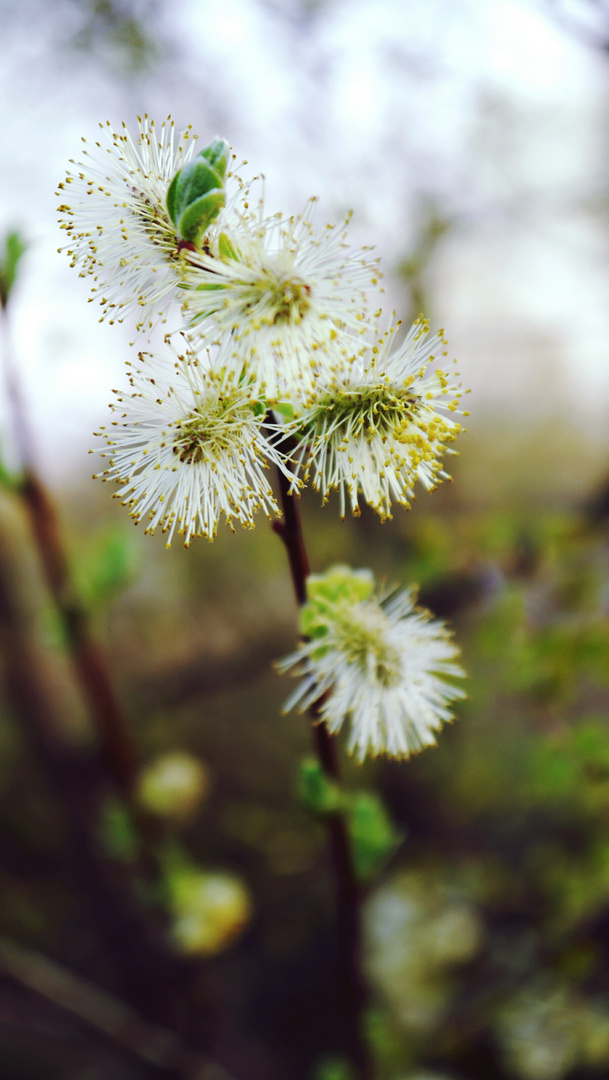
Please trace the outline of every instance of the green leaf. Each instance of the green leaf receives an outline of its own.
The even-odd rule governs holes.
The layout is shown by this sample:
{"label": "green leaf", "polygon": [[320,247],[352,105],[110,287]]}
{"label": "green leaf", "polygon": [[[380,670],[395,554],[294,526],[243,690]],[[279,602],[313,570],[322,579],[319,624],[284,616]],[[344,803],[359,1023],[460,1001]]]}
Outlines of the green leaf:
{"label": "green leaf", "polygon": [[137,555],[137,550],[130,535],[123,532],[104,532],[94,539],[91,547],[80,552],[78,562],[79,584],[88,602],[93,605],[106,603],[118,595],[133,577]]}
{"label": "green leaf", "polygon": [[287,421],[293,420],[295,415],[294,411],[294,407],[291,403],[285,402],[278,402],[273,405],[273,411],[278,413]]}
{"label": "green leaf", "polygon": [[203,234],[225,204],[225,192],[221,189],[211,191],[192,202],[181,214],[178,225],[180,238],[191,243],[198,244]]}
{"label": "green leaf", "polygon": [[0,303],[3,309],[6,309],[10,295],[16,279],[18,265],[27,247],[19,232],[13,231],[6,236],[4,243],[4,250],[0,265]]}
{"label": "green leaf", "polygon": [[352,1067],[346,1058],[332,1055],[321,1059],[317,1063],[313,1075],[313,1080],[355,1080],[355,1074]]}
{"label": "green leaf", "polygon": [[138,842],[131,818],[123,804],[115,799],[109,799],[103,804],[99,830],[100,839],[103,845],[110,855],[123,862],[130,863],[134,862],[138,853]]}
{"label": "green leaf", "polygon": [[343,794],[338,786],[328,778],[317,759],[313,757],[306,757],[301,761],[299,781],[299,794],[302,805],[308,810],[317,816],[324,816],[341,810],[345,801]]}
{"label": "green leaf", "polygon": [[206,158],[218,174],[224,180],[228,163],[230,159],[230,148],[228,142],[216,136],[208,146],[201,151],[199,155]]}
{"label": "green leaf", "polygon": [[346,566],[337,565],[322,575],[311,574],[307,580],[307,602],[300,610],[300,631],[307,638],[322,637],[327,633],[328,613],[333,613],[339,603],[353,605],[365,601],[374,590],[374,578],[372,572],[366,569],[355,571]]}
{"label": "green leaf", "polygon": [[168,213],[176,228],[181,239],[190,243],[197,243],[209,225],[218,215],[225,203],[224,180],[230,153],[228,145],[225,141],[216,138],[191,161],[176,173],[168,188],[166,199]]}
{"label": "green leaf", "polygon": [[205,159],[199,156],[190,162],[180,171],[176,193],[179,215],[192,203],[213,190],[222,189],[222,178]]}
{"label": "green leaf", "polygon": [[356,873],[360,880],[369,881],[377,875],[402,842],[403,837],[395,828],[380,797],[374,793],[361,790],[352,795],[348,812],[348,822],[353,851],[353,855]]}
{"label": "green leaf", "polygon": [[173,178],[168,189],[166,199],[167,210],[172,221],[177,229],[178,219],[178,193],[180,176],[182,170],[179,170]]}

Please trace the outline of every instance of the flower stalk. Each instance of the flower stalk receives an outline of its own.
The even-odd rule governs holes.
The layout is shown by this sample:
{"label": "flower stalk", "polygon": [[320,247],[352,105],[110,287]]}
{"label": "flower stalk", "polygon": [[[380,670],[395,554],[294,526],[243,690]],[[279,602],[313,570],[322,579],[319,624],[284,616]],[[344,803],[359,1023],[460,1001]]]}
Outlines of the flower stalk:
{"label": "flower stalk", "polygon": [[[356,877],[346,819],[340,809],[325,815],[334,874],[336,904],[335,913],[338,969],[342,1003],[342,1024],[345,1047],[351,1061],[357,1080],[373,1080],[373,1066],[364,1031],[364,1016],[368,995],[368,991],[362,967],[361,889]],[[289,561],[295,596],[300,608],[307,600],[306,583],[310,570],[296,498],[284,473],[278,469],[280,496],[283,518],[272,522],[272,528],[283,541]],[[315,704],[310,710],[315,751],[325,775],[335,783],[341,781],[336,745]]]}

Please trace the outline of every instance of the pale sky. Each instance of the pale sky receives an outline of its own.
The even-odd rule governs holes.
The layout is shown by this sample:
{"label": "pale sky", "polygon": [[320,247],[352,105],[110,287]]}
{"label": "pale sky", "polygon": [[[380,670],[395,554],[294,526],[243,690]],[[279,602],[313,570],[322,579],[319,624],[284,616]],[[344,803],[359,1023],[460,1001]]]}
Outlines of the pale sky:
{"label": "pale sky", "polygon": [[608,146],[609,61],[550,22],[542,0],[462,0],[329,0],[304,27],[284,15],[289,5],[226,0],[221,3],[179,0],[172,7],[171,34],[175,55],[161,71],[127,87],[82,59],[50,61],[44,32],[13,29],[0,77],[3,99],[12,101],[0,120],[6,163],[1,175],[0,230],[21,227],[32,243],[14,305],[14,331],[46,469],[56,478],[91,472],[91,432],[105,421],[111,388],[121,384],[129,346],[128,330],[98,324],[99,312],[58,247],[55,188],[83,135],[93,137],[98,119],[130,123],[140,109],[161,119],[171,111],[180,125],[191,122],[205,142],[219,132],[256,171],[265,173],[268,210],[299,211],[310,194],[320,195],[319,220],[337,221],[351,206],[355,211],[353,242],[375,245],[385,264],[386,307],[406,308],[406,295],[393,272],[417,233],[421,198],[432,197],[455,224],[429,265],[430,315],[446,332],[471,395],[472,416],[508,412],[523,416],[564,411],[600,428],[606,421],[609,398]]}

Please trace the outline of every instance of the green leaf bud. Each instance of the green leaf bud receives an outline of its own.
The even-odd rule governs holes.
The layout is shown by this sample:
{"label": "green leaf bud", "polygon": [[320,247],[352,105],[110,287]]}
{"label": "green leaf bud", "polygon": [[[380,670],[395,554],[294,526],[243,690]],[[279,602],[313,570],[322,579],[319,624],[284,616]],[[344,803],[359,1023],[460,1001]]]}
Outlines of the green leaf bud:
{"label": "green leaf bud", "polygon": [[371,571],[364,569],[355,571],[346,566],[338,565],[321,575],[310,575],[307,581],[307,602],[302,608],[300,614],[300,631],[307,638],[322,637],[327,633],[328,612],[333,612],[338,604],[345,602],[349,604],[357,604],[369,598],[374,589],[374,578]]}
{"label": "green leaf bud", "polygon": [[213,190],[197,199],[185,208],[180,217],[178,225],[180,238],[187,242],[199,245],[202,237],[211,223],[218,215],[225,204],[225,194],[223,190]]}
{"label": "green leaf bud", "polygon": [[305,757],[301,763],[299,781],[299,794],[302,805],[309,811],[318,816],[322,816],[339,811],[344,806],[344,796],[337,784],[330,780],[315,757]]}
{"label": "green leaf bud", "polygon": [[348,812],[348,822],[356,874],[362,881],[369,881],[377,875],[402,842],[403,837],[393,826],[383,802],[376,793],[361,790],[351,796]]}
{"label": "green leaf bud", "polygon": [[192,864],[185,864],[180,867],[176,866],[168,876],[169,902],[173,916],[172,935],[175,943],[182,952],[192,955],[213,955],[227,948],[238,936],[251,918],[252,906],[249,894],[243,882],[236,876],[216,872],[210,873],[202,870]]}
{"label": "green leaf bud", "polygon": [[215,219],[225,204],[224,180],[230,152],[228,145],[224,140],[214,139],[200,154],[176,173],[168,189],[166,200],[168,213],[182,241],[198,245],[207,228]]}
{"label": "green leaf bud", "polygon": [[230,158],[230,148],[228,142],[216,136],[209,145],[201,151],[201,156],[205,157],[222,179],[224,179]]}

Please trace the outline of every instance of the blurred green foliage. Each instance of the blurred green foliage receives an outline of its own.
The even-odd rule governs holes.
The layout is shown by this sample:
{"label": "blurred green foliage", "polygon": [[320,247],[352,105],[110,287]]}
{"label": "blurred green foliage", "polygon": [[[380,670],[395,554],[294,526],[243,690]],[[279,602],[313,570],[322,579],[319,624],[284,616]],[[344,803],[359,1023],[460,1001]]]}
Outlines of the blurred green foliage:
{"label": "blurred green foliage", "polygon": [[0,305],[4,311],[7,307],[11,292],[16,280],[18,265],[28,246],[18,231],[11,231],[5,237],[2,246],[3,250],[0,256]]}
{"label": "blurred green foliage", "polygon": [[[609,552],[605,519],[588,519],[580,486],[554,492],[541,469],[543,498],[529,487],[513,498],[495,484],[478,487],[478,462],[464,457],[458,480],[382,527],[371,513],[343,526],[307,492],[301,502],[312,565],[317,572],[341,562],[371,569],[388,583],[419,584],[421,601],[452,622],[468,674],[468,699],[433,748],[407,762],[369,761],[359,768],[345,758],[341,786],[327,784],[311,754],[311,735],[306,718],[280,715],[290,684],[272,671],[271,660],[291,651],[296,638],[296,614],[281,546],[263,522],[253,533],[221,534],[215,544],[170,550],[137,532],[93,486],[64,504],[76,574],[110,660],[143,761],[197,760],[206,774],[207,796],[164,826],[179,842],[180,859],[165,865],[166,939],[193,963],[205,953],[215,957],[200,969],[222,1002],[231,1050],[258,1055],[267,1078],[343,1075],[335,1022],[337,986],[332,940],[333,891],[323,818],[339,807],[347,811],[358,869],[365,891],[366,963],[373,990],[368,1022],[380,1080],[593,1080],[609,1068]],[[0,727],[0,807],[7,858],[1,872],[0,932],[81,965],[94,980],[104,975],[74,944],[73,928],[78,902],[65,865],[65,839],[54,798],[4,704]],[[110,857],[131,859],[129,820],[109,803],[98,835]],[[243,678],[239,668],[261,640],[280,640]],[[199,676],[221,662],[226,675],[207,692]],[[60,668],[63,643],[46,637]],[[32,581],[31,605],[41,605]],[[164,832],[158,852],[170,850]]]}

